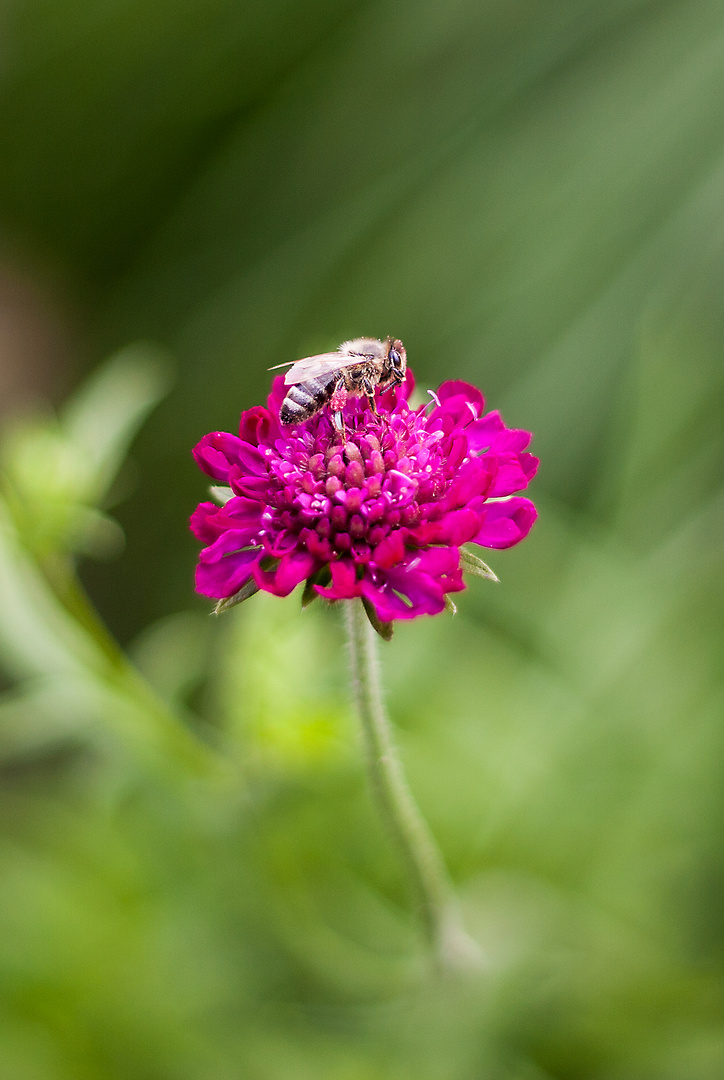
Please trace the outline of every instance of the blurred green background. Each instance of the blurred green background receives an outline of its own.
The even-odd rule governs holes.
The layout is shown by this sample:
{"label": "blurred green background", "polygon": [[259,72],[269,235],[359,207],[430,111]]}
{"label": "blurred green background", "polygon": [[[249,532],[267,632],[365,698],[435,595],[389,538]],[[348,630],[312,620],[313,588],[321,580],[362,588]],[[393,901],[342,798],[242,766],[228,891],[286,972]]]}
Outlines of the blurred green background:
{"label": "blurred green background", "polygon": [[[724,576],[724,9],[718,0],[381,0],[347,3],[336,0],[7,0],[0,15],[0,392],[6,417],[0,535],[0,1079],[29,1080],[716,1080],[724,1075]],[[543,466],[533,489],[541,520],[523,546],[490,558],[502,584],[473,580],[456,614],[400,626],[382,657],[390,704],[413,789],[446,855],[469,929],[486,952],[482,973],[441,980],[428,974],[405,882],[366,792],[349,703],[339,613],[260,595],[217,621],[191,589],[196,547],[185,522],[206,489],[188,451],[208,429],[234,430],[240,410],[265,399],[269,367],[358,335],[400,335],[423,388],[453,376],[477,383],[512,426],[531,428]],[[144,678],[105,635],[73,580],[75,559],[91,599]]]}

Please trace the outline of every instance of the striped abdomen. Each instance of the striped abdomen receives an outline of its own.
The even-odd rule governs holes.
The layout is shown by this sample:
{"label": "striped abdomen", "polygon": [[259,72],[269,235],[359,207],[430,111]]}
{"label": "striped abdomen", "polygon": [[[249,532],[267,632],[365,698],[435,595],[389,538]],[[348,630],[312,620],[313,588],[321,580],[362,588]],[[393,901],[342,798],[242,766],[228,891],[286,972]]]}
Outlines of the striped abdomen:
{"label": "striped abdomen", "polygon": [[280,417],[282,424],[290,424],[303,422],[312,416],[328,402],[333,395],[339,376],[339,372],[331,372],[290,386],[281,406]]}

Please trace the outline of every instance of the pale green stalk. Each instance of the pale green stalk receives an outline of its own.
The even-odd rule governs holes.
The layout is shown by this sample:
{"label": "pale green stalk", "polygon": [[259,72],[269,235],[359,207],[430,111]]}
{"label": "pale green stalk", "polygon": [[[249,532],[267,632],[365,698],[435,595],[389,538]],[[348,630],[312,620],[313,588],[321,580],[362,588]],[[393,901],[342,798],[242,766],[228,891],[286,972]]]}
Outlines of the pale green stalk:
{"label": "pale green stalk", "polygon": [[377,652],[377,635],[371,626],[360,600],[343,601],[350,649],[354,696],[360,720],[369,779],[378,808],[387,829],[401,855],[415,900],[425,937],[437,965],[443,969],[478,966],[481,958],[479,948],[463,930],[451,886],[440,851],[414,800],[405,777],[383,701]]}

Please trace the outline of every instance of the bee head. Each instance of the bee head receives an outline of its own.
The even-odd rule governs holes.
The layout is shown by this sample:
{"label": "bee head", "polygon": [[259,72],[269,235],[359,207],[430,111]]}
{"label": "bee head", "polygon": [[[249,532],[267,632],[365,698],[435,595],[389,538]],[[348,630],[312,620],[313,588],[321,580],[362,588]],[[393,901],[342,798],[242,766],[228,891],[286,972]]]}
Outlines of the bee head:
{"label": "bee head", "polygon": [[388,358],[387,358],[390,376],[393,380],[399,383],[403,382],[405,376],[406,366],[406,351],[402,343],[399,339],[388,339],[389,345]]}

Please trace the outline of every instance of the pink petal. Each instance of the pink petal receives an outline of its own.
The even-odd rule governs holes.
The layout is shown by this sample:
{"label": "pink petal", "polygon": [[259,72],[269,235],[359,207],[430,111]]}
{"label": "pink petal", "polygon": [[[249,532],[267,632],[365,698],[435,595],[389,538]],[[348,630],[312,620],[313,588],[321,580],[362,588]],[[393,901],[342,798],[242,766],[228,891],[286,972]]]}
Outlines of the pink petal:
{"label": "pink petal", "polygon": [[228,528],[240,528],[255,525],[260,529],[262,515],[265,508],[264,504],[255,500],[237,496],[230,499],[223,507],[217,508],[219,523]]}
{"label": "pink petal", "polygon": [[242,441],[254,445],[269,444],[280,435],[280,425],[275,416],[262,406],[256,406],[240,414],[239,436]]}
{"label": "pink petal", "polygon": [[396,568],[383,575],[376,575],[376,582],[366,577],[362,579],[362,595],[372,603],[380,619],[385,622],[397,619],[410,619],[423,614],[436,614],[443,610],[445,605],[443,589],[431,576],[420,572]]}
{"label": "pink petal", "polygon": [[463,401],[469,401],[475,408],[478,416],[480,416],[484,407],[484,398],[480,390],[471,384],[461,380],[448,380],[442,384],[437,392],[437,396],[442,403],[446,402],[453,398],[461,397]]}
{"label": "pink petal", "polygon": [[456,434],[449,442],[447,449],[447,465],[448,469],[453,470],[461,466],[468,454],[468,441],[464,434]]}
{"label": "pink petal", "polygon": [[209,502],[201,502],[190,517],[190,529],[196,538],[205,544],[212,544],[224,530],[226,526],[217,519],[221,509],[217,504]]}
{"label": "pink petal", "polygon": [[217,562],[232,553],[237,552],[254,544],[257,554],[262,550],[258,547],[256,527],[243,529],[227,529],[210,545],[204,548],[200,553],[199,557],[201,561],[208,564]]}
{"label": "pink petal", "polygon": [[455,547],[433,547],[415,554],[409,561],[409,567],[419,570],[436,578],[441,582],[448,579],[452,581],[463,580],[459,575],[459,550]]}
{"label": "pink petal", "polygon": [[458,546],[472,540],[479,530],[480,526],[479,514],[467,508],[449,512],[440,520],[432,522],[425,522],[410,531],[410,536],[418,543],[422,545],[433,544],[444,544]]}
{"label": "pink petal", "polygon": [[519,462],[528,481],[530,481],[536,474],[539,464],[539,458],[529,453],[526,452],[518,454]]}
{"label": "pink petal", "polygon": [[362,595],[362,583],[357,580],[354,563],[350,560],[342,559],[331,563],[330,567],[332,579],[331,585],[327,587],[315,586],[316,591],[321,595],[329,599],[347,599]]}
{"label": "pink petal", "polygon": [[487,414],[469,426],[466,430],[469,445],[471,452],[477,452],[489,448],[496,437],[507,431],[499,411],[495,410]]}
{"label": "pink petal", "polygon": [[253,500],[261,501],[269,491],[269,478],[265,476],[251,476],[241,470],[238,465],[233,465],[229,470],[228,481],[235,493]]}
{"label": "pink petal", "polygon": [[496,458],[488,456],[478,457],[467,462],[459,468],[454,480],[445,495],[445,505],[452,510],[463,507],[476,497],[487,494],[494,480],[498,467]]}
{"label": "pink petal", "polygon": [[229,468],[231,464],[237,460],[239,447],[243,445],[237,437],[225,432],[212,432],[203,437],[192,451],[194,458],[201,469],[214,479],[228,481]]}
{"label": "pink petal", "polygon": [[239,440],[239,445],[237,453],[237,461],[240,468],[248,473],[257,476],[262,476],[266,478],[268,475],[268,468],[264,455],[260,452],[258,448]]}
{"label": "pink petal", "polygon": [[309,551],[315,558],[318,562],[323,564],[328,562],[332,559],[333,553],[332,547],[328,539],[321,537],[313,530],[306,530],[310,533],[306,541],[306,545]]}
{"label": "pink petal", "polygon": [[252,550],[235,553],[215,563],[199,562],[196,569],[196,590],[203,595],[215,598],[223,598],[231,596],[239,590],[251,576],[256,561],[263,550],[258,548]]}
{"label": "pink petal", "polygon": [[316,568],[315,561],[312,556],[305,552],[295,552],[284,555],[275,569],[266,571],[257,566],[254,571],[254,576],[257,583],[264,590],[279,596],[287,596],[301,581],[306,579]]}
{"label": "pink petal", "polygon": [[514,497],[504,501],[485,504],[481,512],[482,526],[473,541],[481,546],[501,549],[513,546],[527,535],[537,517],[537,512],[532,502],[525,497]]}
{"label": "pink petal", "polygon": [[293,532],[284,531],[262,537],[262,542],[266,553],[277,558],[281,557],[299,548],[299,538],[297,534]]}
{"label": "pink petal", "polygon": [[490,446],[491,453],[498,454],[509,452],[519,453],[525,450],[529,444],[533,435],[529,432],[521,429],[505,429],[494,437]]}
{"label": "pink petal", "polygon": [[528,484],[530,476],[523,466],[530,464],[527,459],[537,462],[531,455],[503,454],[505,455],[494,455],[498,463],[498,471],[487,493],[488,498],[504,497],[524,489]]}
{"label": "pink petal", "polygon": [[373,555],[373,562],[382,569],[388,569],[402,561],[408,553],[405,547],[405,540],[406,532],[402,530],[396,530],[390,534],[375,547]]}
{"label": "pink petal", "polygon": [[471,385],[461,381],[448,381],[442,385],[435,396],[439,403],[429,415],[427,425],[429,430],[440,428],[447,434],[456,429],[466,429],[477,422],[484,406],[484,398],[480,391]]}

